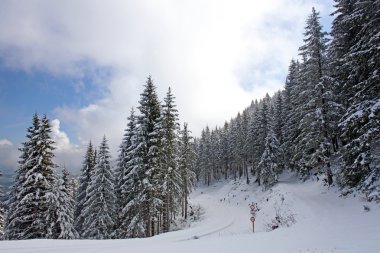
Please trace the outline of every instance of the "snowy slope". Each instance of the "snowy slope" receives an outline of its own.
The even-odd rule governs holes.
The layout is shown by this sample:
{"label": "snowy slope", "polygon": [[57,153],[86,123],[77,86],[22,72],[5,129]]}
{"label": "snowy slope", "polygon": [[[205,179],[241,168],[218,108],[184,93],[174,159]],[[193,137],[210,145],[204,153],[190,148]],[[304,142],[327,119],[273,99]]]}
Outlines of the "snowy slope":
{"label": "snowy slope", "polygon": [[[67,252],[71,253],[80,252],[163,252],[167,253],[205,252],[294,252],[327,253],[352,252],[379,253],[380,225],[380,205],[364,203],[357,196],[346,199],[338,198],[339,192],[335,189],[328,189],[322,186],[321,182],[311,181],[303,183],[298,182],[292,175],[283,175],[280,182],[272,190],[264,192],[255,185],[247,185],[242,181],[221,182],[207,188],[198,188],[191,196],[192,205],[201,205],[205,211],[201,220],[193,224],[187,229],[168,233],[145,239],[113,240],[98,241],[94,240],[78,240],[74,241],[54,240],[6,241],[0,242],[0,252],[12,253],[21,252],[59,253]],[[249,203],[257,201],[260,211],[256,214],[255,233],[252,233],[252,225],[250,221]],[[273,231],[268,231],[277,213],[282,217],[283,221],[289,223]],[[364,204],[370,206],[370,211],[366,212],[363,207]]]}

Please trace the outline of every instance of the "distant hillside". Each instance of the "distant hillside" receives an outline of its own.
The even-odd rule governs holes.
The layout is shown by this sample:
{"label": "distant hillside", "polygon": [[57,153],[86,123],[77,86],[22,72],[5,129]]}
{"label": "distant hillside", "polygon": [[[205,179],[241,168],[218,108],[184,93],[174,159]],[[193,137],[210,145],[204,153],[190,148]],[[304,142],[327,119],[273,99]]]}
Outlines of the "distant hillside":
{"label": "distant hillside", "polygon": [[[7,168],[0,168],[0,173],[1,171],[2,176],[0,176],[0,186],[4,187],[3,188],[3,193],[6,193],[12,185],[14,181],[15,172],[11,169]],[[0,201],[4,201],[5,199],[5,197],[4,196],[0,196]]]}

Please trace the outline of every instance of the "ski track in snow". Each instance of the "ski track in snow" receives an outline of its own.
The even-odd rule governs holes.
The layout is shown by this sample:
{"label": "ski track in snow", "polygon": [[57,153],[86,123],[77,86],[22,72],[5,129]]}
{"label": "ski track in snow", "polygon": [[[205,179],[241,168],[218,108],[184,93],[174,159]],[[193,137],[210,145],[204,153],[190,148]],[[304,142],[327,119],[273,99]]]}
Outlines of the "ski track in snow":
{"label": "ski track in snow", "polygon": [[[220,182],[208,187],[199,187],[190,197],[191,206],[199,205],[203,208],[204,213],[199,221],[193,223],[189,228],[158,235],[151,238],[139,239],[111,240],[39,240],[17,241],[0,241],[0,253],[94,253],[104,252],[108,253],[127,252],[185,253],[190,252],[216,252],[220,253],[242,251],[281,253],[378,253],[378,242],[380,235],[380,205],[361,201],[360,197],[349,197],[345,199],[338,197],[339,191],[335,188],[328,189],[322,185],[321,181],[309,181],[301,184],[292,174],[284,174],[280,179],[279,183],[270,190],[264,192],[255,184],[247,185],[244,180]],[[289,227],[281,227],[268,233],[268,224],[272,223],[277,209],[283,217],[293,217],[296,222]],[[249,204],[256,201],[260,210],[256,214],[255,233],[252,233],[252,224],[250,220]],[[370,207],[371,211],[365,212],[363,208],[364,204]]]}

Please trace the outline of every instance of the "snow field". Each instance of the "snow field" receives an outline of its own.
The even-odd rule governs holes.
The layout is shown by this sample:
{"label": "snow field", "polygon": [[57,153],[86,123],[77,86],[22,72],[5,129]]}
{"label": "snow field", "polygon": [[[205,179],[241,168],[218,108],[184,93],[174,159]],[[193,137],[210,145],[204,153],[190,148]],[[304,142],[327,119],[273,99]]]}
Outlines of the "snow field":
{"label": "snow field", "polygon": [[[351,196],[344,199],[340,197],[338,189],[334,188],[327,189],[321,181],[312,180],[301,183],[292,174],[286,174],[281,176],[279,183],[270,190],[264,192],[255,184],[247,185],[244,180],[220,182],[208,187],[200,187],[191,196],[191,202],[192,206],[201,205],[204,213],[199,221],[195,222],[188,228],[159,235],[151,238],[119,240],[40,240],[18,241],[0,241],[0,252],[9,253],[77,253],[94,253],[105,252],[109,253],[126,252],[154,252],[159,253],[216,252],[220,253],[228,252],[309,253],[379,253],[378,242],[380,238],[380,205],[373,203],[363,202],[360,197]],[[249,204],[256,201],[260,210],[256,216],[255,233],[252,233]],[[272,223],[278,213],[287,224],[280,225],[278,229],[269,232]],[[369,206],[370,211],[365,211],[363,205]]]}

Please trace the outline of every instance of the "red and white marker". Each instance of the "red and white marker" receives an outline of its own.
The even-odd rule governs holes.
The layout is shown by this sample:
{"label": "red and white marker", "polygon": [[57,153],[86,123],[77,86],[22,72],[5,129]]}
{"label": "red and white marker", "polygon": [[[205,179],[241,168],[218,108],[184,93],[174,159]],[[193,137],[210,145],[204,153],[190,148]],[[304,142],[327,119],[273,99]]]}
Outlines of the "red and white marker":
{"label": "red and white marker", "polygon": [[255,217],[252,216],[250,219],[251,222],[255,222]]}

